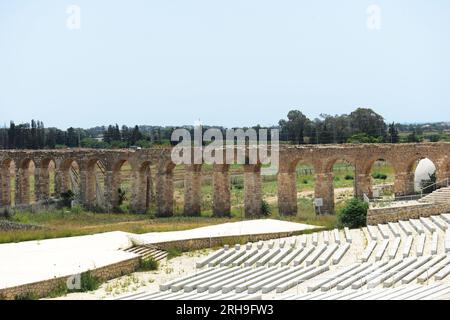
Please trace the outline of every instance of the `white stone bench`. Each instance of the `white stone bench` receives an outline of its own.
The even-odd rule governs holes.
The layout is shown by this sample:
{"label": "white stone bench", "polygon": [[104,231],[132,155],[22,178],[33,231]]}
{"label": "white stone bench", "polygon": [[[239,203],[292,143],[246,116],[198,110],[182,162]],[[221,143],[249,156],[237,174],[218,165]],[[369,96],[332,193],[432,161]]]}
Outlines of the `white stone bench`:
{"label": "white stone bench", "polygon": [[282,284],[279,284],[276,288],[276,292],[279,293],[283,292],[307,280],[309,280],[320,274],[321,274],[329,270],[329,266],[325,265],[327,266],[322,266],[316,267],[309,271],[300,275],[297,279],[286,282]]}
{"label": "white stone bench", "polygon": [[388,225],[391,231],[395,237],[401,237],[400,230],[399,232],[399,227],[398,223],[396,223],[388,222]]}
{"label": "white stone bench", "polygon": [[337,290],[343,290],[349,287],[354,283],[360,280],[366,276],[370,274],[387,264],[386,260],[383,262],[377,263],[372,265],[364,270],[341,282],[337,285]]}
{"label": "white stone bench", "polygon": [[252,267],[245,267],[247,268],[242,268],[236,269],[231,272],[226,273],[220,276],[214,278],[209,281],[199,284],[196,288],[198,293],[200,293],[208,290],[210,286],[221,283],[225,281],[227,283],[233,282],[233,280],[237,280],[236,277],[240,277],[243,274],[251,273],[253,271]]}
{"label": "white stone bench", "polygon": [[410,224],[406,221],[400,220],[398,223],[400,227],[401,230],[408,236],[413,234],[412,228],[411,228]]}
{"label": "white stone bench", "polygon": [[419,283],[424,283],[431,279],[433,275],[434,275],[437,273],[446,266],[450,264],[450,258],[448,257],[447,257],[442,260],[442,261],[438,263],[434,266],[426,270],[425,272],[418,276],[417,281]]}
{"label": "white stone bench", "polygon": [[441,261],[445,258],[445,255],[439,255],[441,256],[436,256],[427,262],[422,266],[413,271],[402,279],[402,284],[408,284],[413,281],[417,278],[422,274]]}
{"label": "white stone bench", "polygon": [[367,231],[369,236],[372,241],[376,241],[378,239],[377,228],[377,227],[370,225],[367,226]]}
{"label": "white stone bench", "polygon": [[223,261],[234,254],[235,252],[235,250],[228,250],[223,254],[212,260],[208,263],[208,266],[211,267],[218,265]]}
{"label": "white stone bench", "polygon": [[338,278],[332,279],[320,287],[321,291],[328,291],[332,289],[338,285],[338,284],[355,275],[365,270],[371,266],[372,264],[365,263],[360,265],[346,273],[337,277]]}
{"label": "white stone bench", "polygon": [[312,234],[312,244],[315,246],[319,245],[318,244],[319,239],[318,234],[317,232],[316,232]]}
{"label": "white stone bench", "polygon": [[293,261],[304,249],[301,247],[302,248],[292,250],[292,252],[290,253],[285,257],[281,260],[280,265],[283,266],[287,265]]}
{"label": "white stone bench", "polygon": [[220,265],[221,267],[231,265],[232,263],[233,262],[246,253],[246,250],[236,250],[234,254],[229,257],[221,262],[220,261]]}
{"label": "white stone bench", "polygon": [[450,252],[450,229],[447,229],[446,233],[445,234],[445,238],[444,242],[445,250],[446,253]]}
{"label": "white stone bench", "polygon": [[[240,269],[239,267],[234,267],[230,268],[226,267],[227,268],[221,268],[222,270],[213,275],[207,276],[201,279],[198,279],[194,281],[190,281],[182,286],[182,288],[185,292],[189,292],[196,289],[198,285],[208,282],[212,280],[221,279],[222,276],[227,276]],[[174,291],[175,286],[172,286],[172,291]],[[179,289],[181,289],[181,286],[179,286]]]}
{"label": "white stone bench", "polygon": [[332,258],[332,264],[336,265],[337,264],[339,263],[346,253],[350,247],[350,245],[349,243],[345,243],[345,244],[340,245],[338,250],[336,252]]}
{"label": "white stone bench", "polygon": [[212,269],[207,269],[202,271],[179,278],[170,281],[159,285],[159,290],[164,291],[168,290],[174,285],[187,280],[192,279],[216,272],[217,272],[218,268],[210,268]]}
{"label": "white stone bench", "polygon": [[[260,268],[253,269],[252,267],[250,267],[242,269],[242,271],[230,278],[225,279],[221,281],[216,281],[213,283],[207,284],[209,294],[210,293],[214,293],[222,290],[224,286],[234,283],[240,280],[247,279],[248,279],[253,276],[257,276],[260,272],[267,269],[262,267]],[[206,284],[202,285],[206,287]]]}
{"label": "white stone bench", "polygon": [[293,273],[292,267],[287,269],[283,271],[280,271],[271,275],[267,277],[265,277],[256,282],[254,282],[251,284],[247,286],[248,293],[250,294],[255,293],[262,289],[263,287],[280,279],[292,273]]}
{"label": "white stone bench", "polygon": [[326,245],[322,245],[318,247],[317,246],[316,250],[309,255],[305,261],[306,266],[312,265],[326,249],[327,247]]}
{"label": "white stone bench", "polygon": [[422,223],[421,223],[419,219],[410,219],[409,221],[413,227],[416,231],[416,232],[420,234],[425,233],[425,229]]}
{"label": "white stone bench", "polygon": [[[294,279],[314,269],[316,267],[312,266],[308,266],[310,267],[296,269],[294,268],[280,278],[274,281],[271,281],[263,286],[261,290],[262,290],[262,293],[267,293],[272,291],[276,289],[277,287],[282,285],[293,279]],[[285,291],[281,291],[277,293],[280,293]]]}
{"label": "white stone bench", "polygon": [[419,256],[423,256],[425,245],[426,236],[425,234],[421,234],[417,237],[416,250],[416,255]]}
{"label": "white stone bench", "polygon": [[345,267],[337,272],[335,272],[326,276],[325,279],[321,279],[321,280],[313,284],[308,286],[307,289],[308,292],[312,292],[317,290],[328,283],[329,282],[344,275],[349,272],[360,266],[360,264],[355,264]]}
{"label": "white stone bench", "polygon": [[328,231],[325,231],[321,232],[324,244],[327,244],[327,246],[330,242],[330,235]]}
{"label": "white stone bench", "polygon": [[301,264],[315,249],[315,247],[311,246],[310,247],[306,247],[303,251],[298,257],[294,259],[293,265],[296,266]]}
{"label": "white stone bench", "polygon": [[431,221],[441,230],[445,232],[448,227],[448,226],[444,220],[439,216],[431,215],[433,216],[430,216]]}
{"label": "white stone bench", "polygon": [[401,263],[401,262],[400,258],[396,260],[390,261],[385,265],[375,270],[361,279],[357,281],[352,284],[352,289],[358,289],[360,288],[374,279],[387,272],[395,267]]}
{"label": "white stone bench", "polygon": [[196,264],[196,268],[202,268],[202,267],[207,265],[208,263],[217,258],[221,255],[225,253],[228,250],[224,249],[220,249],[212,253],[203,259],[197,262]]}
{"label": "white stone bench", "polygon": [[438,250],[438,241],[439,235],[438,237],[438,232],[433,232],[432,235],[431,244],[430,253],[433,255],[437,254]]}
{"label": "white stone bench", "polygon": [[237,266],[242,264],[253,256],[257,254],[258,253],[258,249],[254,249],[250,250],[247,250],[244,255],[235,260],[231,265],[233,266]]}
{"label": "white stone bench", "polygon": [[441,214],[440,217],[448,224],[450,224],[450,214],[448,213],[444,213],[446,214]]}
{"label": "white stone bench", "polygon": [[333,232],[333,239],[336,244],[341,244],[340,234],[339,229],[335,229],[331,232]]}
{"label": "white stone bench", "polygon": [[352,237],[350,233],[350,229],[347,227],[345,227],[344,230],[344,235],[347,243],[352,243]]}
{"label": "white stone bench", "polygon": [[439,271],[435,276],[435,280],[441,280],[448,276],[450,273],[450,265],[447,265]]}
{"label": "white stone bench", "polygon": [[246,261],[245,260],[244,266],[250,266],[254,264],[261,259],[271,251],[270,249],[263,249],[255,255],[251,257],[251,258]]}
{"label": "white stone bench", "polygon": [[422,223],[430,233],[435,232],[436,230],[436,226],[431,222],[432,221],[428,218],[421,217],[419,218]]}
{"label": "white stone bench", "polygon": [[233,281],[233,282],[223,285],[221,289],[224,294],[234,290],[237,286],[242,285],[255,279],[261,276],[274,271],[278,273],[279,268],[269,268],[262,267],[254,269],[254,272],[242,279],[238,279]]}
{"label": "white stone bench", "polygon": [[[271,269],[264,273],[250,280],[235,286],[234,291],[235,289],[236,293],[240,293],[247,290],[248,288],[249,287],[262,281],[262,280],[271,278],[271,277],[287,270],[290,270],[289,267],[284,267],[280,268],[277,268]],[[226,288],[225,285],[224,288]]]}
{"label": "white stone bench", "polygon": [[390,248],[388,253],[388,257],[391,259],[394,259],[397,254],[401,242],[401,238],[400,237],[396,237],[392,242],[392,244]]}
{"label": "white stone bench", "polygon": [[413,241],[413,237],[412,236],[408,236],[404,243],[402,252],[402,256],[405,258],[409,256]]}
{"label": "white stone bench", "polygon": [[381,244],[377,249],[375,253],[375,261],[377,261],[381,260],[389,244],[389,240],[383,240]]}
{"label": "white stone bench", "polygon": [[390,238],[389,231],[387,225],[382,224],[378,224],[378,226],[377,224],[378,230],[381,235],[383,239],[388,239]]}
{"label": "white stone bench", "polygon": [[419,268],[431,259],[431,255],[426,257],[422,257],[420,258],[414,263],[400,271],[395,274],[390,278],[384,281],[383,282],[383,287],[390,287],[394,285],[396,283],[401,280],[410,273],[418,268]]}
{"label": "white stone bench", "polygon": [[269,260],[268,265],[269,266],[274,266],[281,262],[283,258],[290,254],[292,252],[292,248],[288,248],[290,249],[284,249],[279,252],[276,256]]}
{"label": "white stone bench", "polygon": [[324,265],[331,257],[338,248],[339,247],[336,243],[329,245],[328,247],[319,259],[319,265]]}
{"label": "white stone bench", "polygon": [[367,288],[369,289],[374,288],[379,285],[383,283],[386,280],[407,267],[417,261],[417,258],[414,257],[410,257],[403,260],[402,260],[400,264],[382,274],[371,280],[367,283]]}
{"label": "white stone bench", "polygon": [[265,265],[271,259],[281,252],[281,249],[279,248],[275,248],[277,249],[271,249],[269,253],[256,262],[256,265],[257,267]]}
{"label": "white stone bench", "polygon": [[370,257],[372,253],[377,245],[377,242],[375,241],[371,241],[365,249],[362,254],[361,259],[362,262],[367,262]]}

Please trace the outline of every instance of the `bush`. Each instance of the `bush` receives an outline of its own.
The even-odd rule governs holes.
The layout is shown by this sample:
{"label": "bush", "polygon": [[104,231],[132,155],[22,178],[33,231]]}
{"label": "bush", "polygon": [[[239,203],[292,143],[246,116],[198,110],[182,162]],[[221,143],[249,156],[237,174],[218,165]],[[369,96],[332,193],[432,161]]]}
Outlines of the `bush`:
{"label": "bush", "polygon": [[261,214],[264,216],[269,216],[271,213],[271,208],[268,202],[264,200],[263,200],[261,204]]}
{"label": "bush", "polygon": [[345,178],[345,180],[354,180],[354,177],[351,175],[346,175]]}
{"label": "bush", "polygon": [[90,271],[88,271],[81,274],[81,286],[80,291],[82,292],[93,291],[98,289],[101,283],[100,279],[92,275]]}
{"label": "bush", "polygon": [[159,263],[153,257],[149,257],[149,258],[142,259],[140,260],[139,269],[137,270],[142,271],[150,271],[157,270],[159,266]]}
{"label": "bush", "polygon": [[387,175],[382,173],[377,173],[379,172],[372,174],[372,176],[374,179],[385,180],[387,179]]}
{"label": "bush", "polygon": [[168,253],[167,259],[171,259],[180,256],[182,254],[182,250],[176,247],[170,247],[166,250]]}
{"label": "bush", "polygon": [[346,202],[345,206],[339,211],[338,216],[338,226],[341,227],[357,228],[362,227],[366,225],[366,221],[367,211],[369,207],[367,203],[357,198],[354,198]]}

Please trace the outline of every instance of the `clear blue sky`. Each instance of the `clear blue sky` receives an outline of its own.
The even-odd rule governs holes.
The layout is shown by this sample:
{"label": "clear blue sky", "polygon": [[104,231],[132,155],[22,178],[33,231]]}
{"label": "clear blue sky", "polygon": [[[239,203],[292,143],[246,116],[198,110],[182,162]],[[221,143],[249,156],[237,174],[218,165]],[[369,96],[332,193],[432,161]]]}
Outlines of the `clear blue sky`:
{"label": "clear blue sky", "polygon": [[[232,126],[276,124],[290,109],[298,108],[312,119],[323,113],[347,113],[358,107],[371,107],[391,122],[450,121],[450,1],[446,0],[339,0],[278,0],[127,0],[114,1],[92,0],[0,0],[0,123],[28,121],[32,118],[43,120],[46,125],[64,128],[69,126],[86,127],[111,123],[169,125],[193,124],[199,118],[204,124]],[[75,3],[81,7],[81,30],[69,30],[66,26],[66,7]],[[381,9],[381,29],[377,31],[367,29],[367,6],[377,4]]]}

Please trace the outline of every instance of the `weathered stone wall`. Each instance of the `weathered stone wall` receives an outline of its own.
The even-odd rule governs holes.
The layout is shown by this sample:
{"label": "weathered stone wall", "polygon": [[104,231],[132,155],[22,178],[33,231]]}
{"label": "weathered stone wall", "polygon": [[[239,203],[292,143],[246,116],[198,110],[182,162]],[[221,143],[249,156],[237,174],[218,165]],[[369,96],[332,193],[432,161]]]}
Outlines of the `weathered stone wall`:
{"label": "weathered stone wall", "polygon": [[[88,149],[0,151],[0,208],[14,205],[11,200],[11,178],[15,177],[16,184],[15,197],[15,205],[25,205],[49,198],[49,163],[53,161],[55,165],[55,189],[57,194],[69,190],[71,164],[76,163],[79,169],[81,203],[89,208],[95,206],[96,192],[94,169],[99,163],[104,171],[104,187],[105,210],[114,211],[118,204],[118,187],[121,181],[120,168],[126,160],[131,166],[132,197],[131,202],[131,212],[145,212],[152,203],[156,208],[158,216],[173,216],[174,204],[173,195],[174,191],[173,172],[175,165],[171,160],[172,148],[154,148],[139,150],[96,150]],[[342,159],[355,167],[355,195],[372,195],[372,184],[370,172],[375,161],[384,160],[393,165],[395,172],[394,190],[397,196],[411,194],[414,190],[414,166],[419,159],[428,158],[436,165],[438,181],[450,177],[450,143],[422,143],[418,144],[374,144],[282,146],[280,150],[278,185],[279,212],[284,215],[297,214],[296,165],[300,162],[310,164],[314,167],[315,183],[315,197],[323,199],[322,213],[330,213],[334,210],[333,165]],[[250,217],[257,216],[261,213],[262,194],[261,189],[261,170],[259,164],[244,165],[244,204],[246,216]],[[213,211],[215,216],[226,216],[230,214],[230,186],[228,165],[215,164],[213,174]],[[185,201],[184,214],[189,215],[199,215],[201,208],[201,164],[187,166],[185,177]],[[30,163],[35,165],[34,175],[35,187],[34,197],[30,196]],[[157,166],[154,175],[155,190],[151,189],[153,184],[148,182],[152,177],[149,173],[149,165]],[[11,171],[11,163],[15,165],[15,170]],[[238,153],[235,149],[235,159]]]}
{"label": "weathered stone wall", "polygon": [[424,203],[415,205],[399,207],[379,208],[369,209],[367,213],[367,224],[372,225],[381,224],[389,222],[396,222],[401,220],[416,219],[420,217],[427,217],[433,215],[438,215],[443,213],[450,212],[450,204],[442,204]]}
{"label": "weathered stone wall", "polygon": [[[72,276],[67,276],[59,277],[43,281],[8,288],[0,289],[0,298],[11,300],[31,294],[39,298],[47,297],[52,291],[61,286],[67,285],[67,281]],[[127,274],[134,272],[138,268],[140,259],[141,258],[137,257],[106,266],[90,270],[91,275],[98,278],[102,282]]]}

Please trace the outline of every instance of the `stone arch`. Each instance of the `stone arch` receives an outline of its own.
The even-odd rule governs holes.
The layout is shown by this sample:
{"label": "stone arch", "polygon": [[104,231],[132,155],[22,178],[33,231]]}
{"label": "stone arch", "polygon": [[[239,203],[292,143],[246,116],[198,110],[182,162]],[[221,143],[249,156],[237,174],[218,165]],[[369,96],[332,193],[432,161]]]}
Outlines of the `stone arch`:
{"label": "stone arch", "polygon": [[[377,195],[380,195],[390,190],[394,191],[394,186],[389,187],[388,184],[392,182],[395,186],[396,177],[398,169],[395,163],[392,158],[385,155],[378,155],[372,157],[369,159],[362,162],[360,166],[361,170],[357,175],[357,191],[358,196],[366,195],[371,198]],[[377,181],[379,182],[383,180],[382,176],[378,178],[376,177],[382,175],[386,175],[386,180],[391,182],[383,183],[387,186],[383,187],[377,187],[379,190],[374,193],[374,188]],[[390,169],[384,169],[376,170],[377,166],[379,168],[384,167]],[[389,175],[392,175],[392,178],[389,178]]]}
{"label": "stone arch", "polygon": [[106,174],[111,176],[111,178],[108,178],[108,182],[107,191],[110,195],[109,196],[111,199],[110,205],[114,210],[122,212],[127,210],[126,208],[125,210],[120,206],[129,204],[128,200],[129,201],[133,193],[132,190],[133,186],[132,183],[135,178],[135,169],[132,162],[127,158],[122,158],[114,162],[111,167],[111,173]]}
{"label": "stone arch", "polygon": [[55,196],[56,190],[57,189],[56,184],[56,162],[52,157],[42,159],[38,168],[39,171],[37,175],[38,179],[37,184],[38,200],[44,200],[49,198]]}
{"label": "stone arch", "polygon": [[26,158],[19,163],[18,169],[16,173],[16,204],[30,205],[36,201],[36,189],[35,184],[36,180],[35,176],[36,170],[36,164],[32,158]]}
{"label": "stone arch", "polygon": [[108,193],[108,163],[106,163],[99,157],[92,157],[87,160],[82,162],[80,173],[80,197],[83,204],[87,207],[95,210],[104,209],[110,210],[111,209],[108,205],[112,198],[113,193]]}
{"label": "stone arch", "polygon": [[80,171],[81,169],[79,160],[71,157],[61,160],[59,167],[56,170],[55,177],[55,181],[56,185],[55,192],[59,195],[68,192],[69,190],[75,194],[75,196],[79,196],[81,189],[81,180]]}
{"label": "stone arch", "polygon": [[132,189],[131,210],[134,212],[143,213],[149,210],[154,210],[155,199],[154,186],[154,180],[152,176],[152,162],[147,160],[139,164],[136,169],[132,171],[132,178],[133,182]]}

